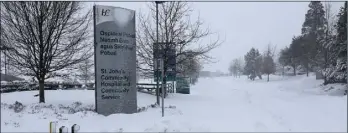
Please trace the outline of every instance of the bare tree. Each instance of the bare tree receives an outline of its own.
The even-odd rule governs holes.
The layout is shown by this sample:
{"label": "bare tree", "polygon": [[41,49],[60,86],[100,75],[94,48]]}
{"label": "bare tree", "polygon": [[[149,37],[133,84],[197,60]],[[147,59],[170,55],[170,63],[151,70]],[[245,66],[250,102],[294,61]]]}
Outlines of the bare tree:
{"label": "bare tree", "polygon": [[235,60],[233,60],[230,64],[228,70],[229,70],[229,74],[235,77],[236,77],[236,73],[235,64]]}
{"label": "bare tree", "polygon": [[182,62],[183,63],[178,64],[177,69],[177,75],[180,76],[184,77],[188,77],[190,78],[190,82],[191,84],[195,84],[198,80],[199,73],[202,68],[201,64],[198,59],[195,59],[197,58],[182,55],[178,57],[180,61],[182,57],[183,58],[188,58]]}
{"label": "bare tree", "polygon": [[243,68],[242,63],[242,59],[238,58],[235,59],[234,58],[229,67],[229,70],[230,74],[231,74],[235,77],[240,77],[241,72],[242,74]]}
{"label": "bare tree", "polygon": [[94,62],[89,59],[87,59],[78,64],[78,68],[80,72],[80,77],[84,82],[85,86],[87,86],[87,83],[91,80],[94,75],[94,74],[91,68],[94,66]]}
{"label": "bare tree", "polygon": [[29,2],[15,2],[1,2],[1,24],[3,31],[1,38],[5,43],[4,45],[11,49],[6,53],[13,63],[14,66],[32,76],[35,76],[39,83],[39,102],[45,102],[44,87],[45,78],[46,79],[53,76],[55,71],[60,70],[80,62],[91,57],[92,53],[90,52],[92,47],[89,33],[90,33],[91,12],[81,12],[83,9],[80,2],[70,1],[59,2],[51,1]]}
{"label": "bare tree", "polygon": [[269,80],[269,75],[276,72],[276,65],[274,61],[275,52],[276,48],[276,46],[271,46],[273,45],[269,44],[268,43],[267,48],[264,53],[262,65],[262,73],[267,74],[267,83]]}
{"label": "bare tree", "polygon": [[[332,49],[330,49],[330,46],[333,45],[335,38],[336,30],[335,26],[336,20],[336,18],[333,12],[332,11],[332,7],[331,2],[325,2],[324,5],[325,15],[325,19],[327,20],[325,24],[326,29],[325,30],[325,36],[324,36],[322,41],[323,46],[321,48],[324,58],[321,63],[322,65],[323,63],[322,70],[323,68],[322,74],[323,72],[324,77],[327,77],[326,69],[328,68],[331,63],[332,65],[332,61],[335,61],[335,52],[332,52]],[[326,83],[326,78],[324,78],[324,82]]]}
{"label": "bare tree", "polygon": [[238,58],[237,61],[237,71],[239,72],[237,72],[239,79],[240,77],[240,76],[243,72],[243,67],[244,69],[243,62],[243,58]]}
{"label": "bare tree", "polygon": [[336,24],[338,20],[337,15],[336,17],[337,12],[334,12],[332,9],[332,2],[328,1],[327,0],[324,4],[325,16],[325,18],[327,21],[326,25],[328,33],[332,34],[336,34],[337,32],[335,27],[335,23]]}
{"label": "bare tree", "polygon": [[[190,17],[192,10],[187,2],[166,2],[159,5],[158,19],[159,23],[159,42],[163,42],[159,46],[160,51],[165,64],[164,69],[165,73],[167,71],[168,63],[172,58],[176,58],[176,66],[178,66],[190,58],[180,58],[180,56],[192,57],[201,61],[211,61],[212,57],[208,56],[207,53],[211,50],[217,47],[220,43],[219,38],[213,42],[205,43],[199,42],[203,39],[214,34],[208,29],[203,29],[203,22],[199,18],[193,22]],[[147,16],[143,14],[140,14],[138,23],[139,25],[137,31],[137,52],[138,64],[139,70],[141,70],[143,74],[152,75],[154,66],[153,59],[154,48],[155,48],[154,44],[156,41],[156,16],[155,3],[151,3],[148,5],[150,9],[150,14]],[[174,48],[176,51],[174,57],[167,57],[167,53]],[[179,68],[177,73],[182,73]]]}

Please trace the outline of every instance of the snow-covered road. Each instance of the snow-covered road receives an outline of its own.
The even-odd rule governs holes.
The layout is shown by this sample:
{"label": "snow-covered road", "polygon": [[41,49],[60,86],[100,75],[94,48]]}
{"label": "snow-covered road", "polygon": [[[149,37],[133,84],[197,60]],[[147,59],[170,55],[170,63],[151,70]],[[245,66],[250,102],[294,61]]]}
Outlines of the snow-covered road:
{"label": "snow-covered road", "polygon": [[[69,127],[74,124],[79,124],[81,128],[80,132],[128,132],[132,131],[165,132],[185,132],[189,131],[198,132],[217,132],[262,131],[269,132],[273,131],[278,132],[284,131],[299,132],[347,132],[347,96],[342,96],[339,88],[343,89],[343,86],[337,85],[330,85],[337,88],[328,92],[324,91],[327,87],[320,86],[321,81],[316,81],[314,77],[307,77],[301,76],[286,78],[275,76],[271,76],[271,81],[267,82],[264,80],[248,81],[246,77],[236,78],[231,77],[205,78],[200,79],[196,85],[192,86],[190,95],[178,94],[172,94],[165,100],[166,109],[164,118],[161,117],[161,108],[150,108],[140,113],[127,115],[125,114],[115,114],[106,117],[87,110],[94,108],[94,92],[86,90],[46,91],[47,104],[37,104],[38,99],[32,96],[38,92],[20,92],[1,94],[1,132],[14,132],[18,131],[27,132],[44,132],[48,131],[48,125],[49,121],[59,121],[60,126],[64,125]],[[147,94],[138,93],[138,106],[142,107],[155,103],[155,97]],[[12,104],[17,100],[26,106],[22,112],[17,113],[7,107]],[[82,105],[76,104],[77,101],[81,101]]]}
{"label": "snow-covered road", "polygon": [[[188,120],[192,120],[192,122],[199,122],[208,126],[211,131],[291,131],[299,132],[306,131],[347,131],[347,97],[338,96],[333,93],[325,93],[321,90],[319,85],[322,81],[315,81],[313,77],[302,77],[299,79],[289,78],[291,79],[283,79],[280,77],[272,77],[271,82],[259,81],[249,81],[244,78],[219,78],[201,79],[199,84],[194,87],[193,94],[189,97],[182,97],[168,100],[168,103],[176,105],[184,113]],[[180,104],[175,104],[179,99],[181,100]]]}

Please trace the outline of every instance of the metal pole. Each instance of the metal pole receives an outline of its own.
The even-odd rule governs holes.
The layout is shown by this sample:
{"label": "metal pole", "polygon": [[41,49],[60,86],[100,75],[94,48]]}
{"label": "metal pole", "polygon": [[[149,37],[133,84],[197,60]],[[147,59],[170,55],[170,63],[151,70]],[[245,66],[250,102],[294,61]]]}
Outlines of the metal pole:
{"label": "metal pole", "polygon": [[[2,79],[1,81],[2,75],[1,77],[2,73],[2,66],[0,65],[0,89],[2,87],[1,83]],[[3,63],[1,61],[2,47],[0,44],[0,64]],[[2,43],[1,41],[0,43]]]}
{"label": "metal pole", "polygon": [[[2,69],[1,62],[2,64],[1,60],[1,56],[2,50],[4,43],[3,45],[3,40],[1,40],[0,43],[0,90],[2,86],[1,81],[2,75],[1,77],[2,73]],[[0,22],[0,26],[1,28],[1,24]]]}
{"label": "metal pole", "polygon": [[[96,15],[97,8],[96,10],[96,6],[94,3],[93,8],[93,28],[94,32],[93,35],[94,49],[95,51],[97,46],[96,39],[96,17],[97,13]],[[97,70],[96,55],[97,52],[94,51],[94,67],[95,71],[94,76],[95,74],[94,85],[94,91],[95,97],[98,97],[97,96],[97,79],[98,81],[97,74]],[[98,112],[97,108],[98,110],[97,98],[96,98],[95,99],[95,111]]]}
{"label": "metal pole", "polygon": [[4,74],[7,75],[7,62],[8,64],[7,60],[5,50],[4,53],[4,63],[5,67]]}
{"label": "metal pole", "polygon": [[[165,85],[163,81],[162,84],[162,89],[161,87],[162,91],[161,90],[162,94],[161,92],[162,96],[162,117],[164,117],[164,93],[165,95],[164,90],[165,92],[164,87]],[[162,72],[161,70],[162,78],[164,78],[164,60],[162,59],[160,60],[161,64],[160,62],[161,66],[161,68]]]}
{"label": "metal pole", "polygon": [[156,103],[157,105],[161,104],[158,102],[160,101],[159,98],[159,80],[158,71],[158,67],[159,61],[158,63],[157,60],[159,52],[159,45],[158,47],[159,43],[158,44],[159,40],[159,37],[158,24],[159,26],[158,21],[158,4],[156,1],[156,38],[155,53],[154,55],[156,55],[155,60],[157,63],[154,64],[156,64],[155,68],[156,84],[156,101],[157,99]]}
{"label": "metal pole", "polygon": [[[347,29],[348,21],[348,3],[346,0],[345,2],[346,12],[347,18],[346,29],[347,31],[345,32],[348,32],[348,27]],[[347,66],[346,70],[347,76],[346,74],[347,84],[348,87],[348,69],[347,71],[348,67],[348,43],[347,46],[347,50],[346,48],[347,52],[347,57],[346,66]],[[347,38],[348,40],[348,37]]]}

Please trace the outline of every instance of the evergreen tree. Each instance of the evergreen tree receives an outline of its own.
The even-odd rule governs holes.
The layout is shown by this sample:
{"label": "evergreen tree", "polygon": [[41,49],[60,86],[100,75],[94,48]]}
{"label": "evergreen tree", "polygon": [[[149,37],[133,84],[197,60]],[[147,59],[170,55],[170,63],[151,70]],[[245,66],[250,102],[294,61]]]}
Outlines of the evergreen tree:
{"label": "evergreen tree", "polygon": [[308,46],[307,47],[310,45],[305,45],[302,43],[302,39],[301,36],[295,36],[294,38],[293,36],[292,43],[290,45],[289,50],[290,64],[293,68],[294,75],[296,75],[296,71],[298,66],[301,64],[305,64],[305,66],[309,66],[309,57],[308,52],[305,51],[306,48],[307,50],[309,49],[304,47]]}
{"label": "evergreen tree", "polygon": [[304,38],[303,39],[305,40],[302,40],[304,43],[302,47],[302,54],[301,61],[307,71],[307,77],[309,69],[317,69],[318,67],[322,67],[321,64],[324,59],[323,44],[321,44],[323,39],[325,38],[325,34],[326,28],[325,26],[327,22],[325,15],[324,7],[320,1],[311,1],[309,5],[309,9],[306,14],[305,16],[305,20],[302,26],[302,34]]}
{"label": "evergreen tree", "polygon": [[263,74],[267,74],[267,81],[269,81],[269,75],[275,73],[276,71],[276,67],[275,63],[273,59],[274,55],[274,50],[276,49],[271,47],[273,46],[269,45],[268,45],[267,49],[264,54],[262,64],[262,72]]}
{"label": "evergreen tree", "polygon": [[260,79],[262,79],[261,74],[261,63],[262,61],[261,55],[257,49],[253,48],[251,48],[251,49],[244,57],[245,61],[244,72],[247,76],[248,74],[251,80],[252,78],[252,80],[257,76],[259,76]]}
{"label": "evergreen tree", "polygon": [[270,56],[264,56],[263,63],[261,64],[263,64],[262,68],[262,72],[265,74],[267,74],[267,81],[269,81],[269,75],[275,73],[276,69],[276,68],[273,58]]}
{"label": "evergreen tree", "polygon": [[338,15],[338,19],[339,18],[336,26],[338,34],[337,32],[336,44],[335,46],[336,48],[336,52],[338,53],[337,57],[341,59],[346,61],[347,55],[347,3],[346,1],[343,8],[342,6]]}
{"label": "evergreen tree", "polygon": [[290,65],[291,60],[290,59],[289,49],[290,48],[286,47],[285,48],[280,50],[278,61],[279,63],[282,67],[282,75],[286,74],[285,73],[284,71],[285,67],[286,66]]}
{"label": "evergreen tree", "polygon": [[256,58],[256,54],[254,53],[256,53],[256,49],[252,48],[251,49],[244,57],[244,58],[246,65],[244,67],[244,73],[247,75],[249,75],[253,72],[254,68],[253,63],[252,61]]}
{"label": "evergreen tree", "polygon": [[332,12],[332,7],[331,2],[325,2],[325,18],[327,21],[326,25],[324,26],[326,27],[325,32],[325,36],[322,41],[323,49],[322,49],[324,53],[324,59],[322,63],[320,63],[324,65],[323,70],[325,70],[329,65],[329,64],[333,63],[332,61],[336,60],[336,57],[331,53],[336,53],[330,50],[333,50],[328,47],[330,47],[335,43],[336,31],[335,24],[336,26],[335,18],[336,18]]}
{"label": "evergreen tree", "polygon": [[338,21],[335,27],[337,31],[337,33],[334,44],[329,46],[329,47],[331,54],[333,54],[336,59],[334,62],[327,71],[328,75],[326,78],[327,83],[326,81],[324,84],[341,82],[339,83],[347,83],[347,3],[346,1],[343,7],[342,6],[338,15],[337,14],[338,20]]}
{"label": "evergreen tree", "polygon": [[305,47],[309,45],[304,45],[305,43],[303,37],[304,36],[296,36],[294,37],[293,37],[292,41],[289,47],[286,47],[280,51],[280,55],[278,59],[279,63],[283,66],[283,68],[286,66],[291,66],[293,69],[293,74],[296,75],[296,71],[298,66],[302,64],[304,66],[306,66],[307,63],[308,65],[308,59],[305,58],[308,57],[306,51],[304,51]]}
{"label": "evergreen tree", "polygon": [[305,68],[307,76],[307,77],[309,76],[309,72],[311,68],[311,66],[313,66],[314,65],[310,63],[313,63],[315,56],[311,53],[316,53],[316,51],[315,46],[311,45],[316,43],[312,41],[314,40],[309,39],[304,36],[300,35],[302,36],[298,36],[293,39],[292,45],[294,48],[294,50],[293,50],[296,54],[295,53],[298,63],[302,66],[300,67]]}
{"label": "evergreen tree", "polygon": [[309,9],[310,8],[307,12],[305,16],[305,20],[302,26],[302,34],[306,35],[313,34],[319,37],[325,34],[325,24],[327,21],[325,18],[325,14],[324,7],[320,1],[311,1],[309,5]]}

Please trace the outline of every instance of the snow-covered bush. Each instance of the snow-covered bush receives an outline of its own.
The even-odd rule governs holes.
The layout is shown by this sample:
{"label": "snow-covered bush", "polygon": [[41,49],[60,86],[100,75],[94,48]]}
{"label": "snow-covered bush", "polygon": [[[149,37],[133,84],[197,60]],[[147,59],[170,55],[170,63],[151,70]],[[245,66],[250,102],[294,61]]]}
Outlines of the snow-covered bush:
{"label": "snow-covered bush", "polygon": [[325,70],[323,70],[323,74],[326,75],[327,75],[326,78],[326,82],[323,84],[336,83],[347,83],[347,65],[344,60],[340,59],[338,59],[337,62],[336,66],[331,66]]}

